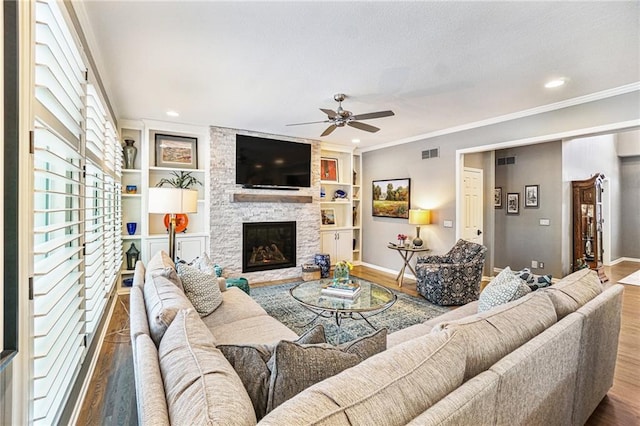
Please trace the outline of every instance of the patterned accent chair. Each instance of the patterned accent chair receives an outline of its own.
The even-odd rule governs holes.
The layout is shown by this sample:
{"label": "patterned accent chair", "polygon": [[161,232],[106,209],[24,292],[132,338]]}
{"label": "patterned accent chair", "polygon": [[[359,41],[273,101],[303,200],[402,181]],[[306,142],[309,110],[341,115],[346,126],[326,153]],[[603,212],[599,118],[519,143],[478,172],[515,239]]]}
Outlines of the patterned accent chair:
{"label": "patterned accent chair", "polygon": [[441,256],[422,256],[418,257],[415,270],[417,275],[417,291],[429,301],[439,305],[462,305],[478,299],[480,291],[480,285],[487,248],[483,245],[460,239],[449,252]]}

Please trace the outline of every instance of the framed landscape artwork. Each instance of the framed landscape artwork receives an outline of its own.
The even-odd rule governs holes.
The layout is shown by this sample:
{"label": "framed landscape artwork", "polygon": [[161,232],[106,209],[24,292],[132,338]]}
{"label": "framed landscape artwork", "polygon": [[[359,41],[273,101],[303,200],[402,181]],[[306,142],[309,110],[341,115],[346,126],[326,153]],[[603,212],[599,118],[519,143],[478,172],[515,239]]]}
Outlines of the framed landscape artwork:
{"label": "framed landscape artwork", "polygon": [[169,167],[189,169],[197,169],[197,138],[177,136],[161,134],[155,134],[155,162],[157,167]]}
{"label": "framed landscape artwork", "polygon": [[502,209],[503,208],[502,197],[502,187],[495,187],[494,192],[494,208],[498,209]]}
{"label": "framed landscape artwork", "polygon": [[524,208],[535,208],[539,207],[539,185],[525,185],[525,192]]}
{"label": "framed landscape artwork", "polygon": [[321,225],[324,226],[336,226],[335,210],[332,208],[327,208],[325,209],[321,209]]}
{"label": "framed landscape artwork", "polygon": [[519,193],[507,193],[506,203],[507,205],[507,214],[519,214]]}
{"label": "framed landscape artwork", "polygon": [[328,181],[338,181],[338,159],[334,158],[326,158],[322,157],[321,160],[321,180]]}
{"label": "framed landscape artwork", "polygon": [[384,217],[408,219],[409,215],[410,201],[410,178],[404,178],[400,179],[378,180],[372,181],[372,216]]}

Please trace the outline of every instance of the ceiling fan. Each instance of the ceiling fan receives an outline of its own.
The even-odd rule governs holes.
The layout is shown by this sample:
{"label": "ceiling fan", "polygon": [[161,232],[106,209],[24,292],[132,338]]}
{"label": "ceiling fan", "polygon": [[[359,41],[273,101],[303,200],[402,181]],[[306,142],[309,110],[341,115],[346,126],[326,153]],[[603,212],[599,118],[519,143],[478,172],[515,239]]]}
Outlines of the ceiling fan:
{"label": "ceiling fan", "polygon": [[374,133],[381,129],[359,121],[393,116],[394,112],[389,110],[355,115],[351,112],[342,108],[341,102],[345,100],[346,94],[334,94],[334,99],[339,105],[336,111],[330,109],[320,108],[327,116],[327,120],[301,123],[289,124],[287,126],[303,125],[319,123],[331,123],[327,129],[320,135],[321,137],[329,135],[338,127],[343,127],[346,125],[362,130]]}

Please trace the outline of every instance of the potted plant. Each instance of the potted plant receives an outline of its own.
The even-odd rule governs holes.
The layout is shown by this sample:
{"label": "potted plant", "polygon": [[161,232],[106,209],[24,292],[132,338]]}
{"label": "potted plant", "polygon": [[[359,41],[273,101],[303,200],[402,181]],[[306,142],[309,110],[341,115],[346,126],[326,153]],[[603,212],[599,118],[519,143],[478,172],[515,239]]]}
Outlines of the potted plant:
{"label": "potted plant", "polygon": [[176,188],[188,189],[196,184],[201,185],[203,184],[195,177],[191,175],[191,172],[183,172],[185,171],[175,172],[175,171],[170,173],[175,177],[171,178],[162,178],[156,185],[156,187],[162,187],[166,184]]}

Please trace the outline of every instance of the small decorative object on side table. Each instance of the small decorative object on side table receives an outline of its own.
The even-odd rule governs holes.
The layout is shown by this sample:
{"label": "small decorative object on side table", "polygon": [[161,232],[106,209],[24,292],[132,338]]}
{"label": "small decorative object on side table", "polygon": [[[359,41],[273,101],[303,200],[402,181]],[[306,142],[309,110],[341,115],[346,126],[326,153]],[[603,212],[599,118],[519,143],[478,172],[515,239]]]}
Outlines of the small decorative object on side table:
{"label": "small decorative object on side table", "polygon": [[404,247],[407,239],[408,238],[407,235],[403,234],[398,234],[397,236],[398,242],[398,246],[400,247]]}
{"label": "small decorative object on side table", "polygon": [[402,258],[404,262],[404,264],[401,269],[396,278],[399,287],[401,287],[403,283],[403,280],[406,267],[408,267],[415,277],[417,275],[414,269],[411,265],[410,262],[415,253],[421,252],[431,251],[424,246],[420,247],[414,247],[404,246],[404,243],[401,247],[392,243],[389,243],[388,248],[391,249],[396,250]]}

